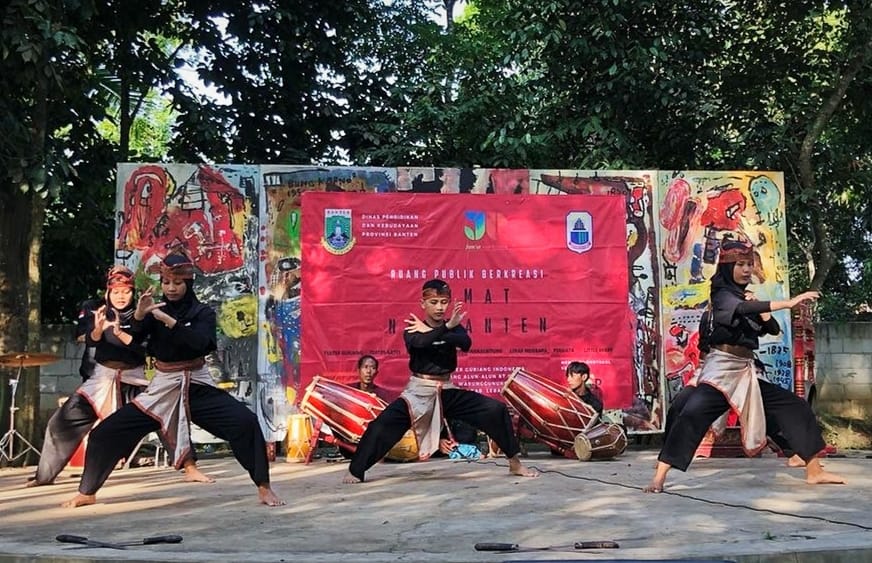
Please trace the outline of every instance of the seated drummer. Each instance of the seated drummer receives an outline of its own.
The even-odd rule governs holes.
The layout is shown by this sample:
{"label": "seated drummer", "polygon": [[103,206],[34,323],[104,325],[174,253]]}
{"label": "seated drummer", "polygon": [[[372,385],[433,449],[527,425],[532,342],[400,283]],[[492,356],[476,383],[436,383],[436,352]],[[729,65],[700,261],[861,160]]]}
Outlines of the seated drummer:
{"label": "seated drummer", "polygon": [[[598,418],[602,415],[603,409],[603,404],[600,398],[594,394],[590,384],[590,369],[587,363],[577,361],[571,361],[567,367],[565,373],[567,380],[568,389],[585,403],[595,410]],[[557,456],[564,456],[562,451],[552,448],[551,454]]]}
{"label": "seated drummer", "polygon": [[378,360],[374,356],[366,354],[360,357],[357,362],[356,367],[360,381],[354,386],[359,389],[366,392],[374,394],[385,402],[390,403],[396,398],[391,392],[384,388],[376,385],[375,380],[378,374],[379,366]]}
{"label": "seated drummer", "polygon": [[[378,360],[372,355],[367,354],[361,356],[356,363],[356,368],[359,379],[357,383],[352,386],[358,389],[375,395],[382,400],[388,403],[397,398],[386,389],[377,385],[375,381],[378,374],[379,366]],[[352,459],[354,452],[338,444],[339,456],[328,454],[328,459],[335,459],[339,458]]]}
{"label": "seated drummer", "polygon": [[568,388],[584,402],[590,406],[601,416],[603,411],[603,402],[594,392],[591,386],[590,369],[587,363],[577,361],[573,361],[566,367],[566,375]]}
{"label": "seated drummer", "polygon": [[478,431],[472,426],[458,419],[447,421],[447,426],[444,426],[440,435],[439,450],[434,453],[432,457],[447,457],[452,460],[478,460],[486,457],[482,453],[478,446]]}

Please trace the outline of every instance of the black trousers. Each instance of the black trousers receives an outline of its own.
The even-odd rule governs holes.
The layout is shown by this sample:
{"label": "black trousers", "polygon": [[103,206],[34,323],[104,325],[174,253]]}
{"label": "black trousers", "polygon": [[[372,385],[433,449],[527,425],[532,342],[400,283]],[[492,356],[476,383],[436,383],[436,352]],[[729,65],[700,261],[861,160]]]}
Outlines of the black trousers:
{"label": "black trousers", "polygon": [[52,483],[61,472],[72,457],[81,442],[99,418],[90,403],[78,393],[74,393],[66,402],[52,414],[48,423],[38,465],[35,479],[38,484],[45,484]]}
{"label": "black trousers", "polygon": [[[712,386],[703,383],[694,388],[682,391],[673,402],[667,417],[663,446],[657,459],[685,472],[692,460],[695,452],[711,424],[720,416],[729,410],[729,405],[723,394]],[[801,458],[808,462],[826,446],[813,411],[807,402],[782,387],[757,379],[762,396],[768,432],[776,430]],[[682,403],[676,404],[680,397]]]}
{"label": "black trousers", "polygon": [[[42,485],[52,483],[63,470],[69,462],[79,445],[99,418],[88,400],[79,394],[75,392],[62,406],[53,413],[48,422],[35,478],[36,482]],[[121,383],[121,400],[123,404],[127,403],[141,391],[143,387]]]}
{"label": "black trousers", "polygon": [[[503,403],[475,392],[462,389],[444,389],[441,391],[442,417],[453,420],[460,420],[485,433],[495,441],[508,458],[514,457],[520,450],[517,437],[514,433],[509,412]],[[391,403],[378,417],[369,424],[361,439],[349,468],[350,473],[362,481],[367,470],[384,457],[411,427],[411,419],[406,402],[401,397]]]}
{"label": "black trousers", "polygon": [[[663,442],[665,442],[670,430],[675,425],[675,420],[682,411],[691,394],[695,388],[694,386],[685,386],[673,399],[667,412],[664,429]],[[766,417],[766,432],[767,436],[781,450],[783,454],[789,457],[795,453],[781,431],[777,419],[767,412]]]}
{"label": "black trousers", "polygon": [[[189,390],[189,409],[191,421],[219,438],[228,441],[238,462],[246,469],[256,486],[269,484],[269,465],[266,452],[266,445],[256,415],[244,405],[222,390],[210,386],[191,383]],[[149,432],[157,431],[160,426],[156,420],[144,413],[134,404],[127,404],[106,419],[91,433],[86,454],[85,466],[79,488],[80,494],[94,495],[108,478],[118,461],[123,457]]]}

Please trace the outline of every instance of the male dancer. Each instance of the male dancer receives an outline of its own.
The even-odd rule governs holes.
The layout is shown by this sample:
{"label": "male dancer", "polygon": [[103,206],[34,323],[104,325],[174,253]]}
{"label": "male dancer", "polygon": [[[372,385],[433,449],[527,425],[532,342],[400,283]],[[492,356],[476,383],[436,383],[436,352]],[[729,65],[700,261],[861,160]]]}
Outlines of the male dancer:
{"label": "male dancer", "polygon": [[212,434],[229,442],[235,456],[257,486],[259,502],[273,507],[285,503],[271,490],[265,442],[256,416],[248,408],[214,385],[205,363],[205,356],[216,349],[216,318],[213,309],[198,301],[193,292],[194,265],[185,255],[171,253],[163,262],[161,273],[161,287],[164,297],[160,303],[155,302],[150,288],[141,296],[133,316],[134,333],[148,335],[148,351],[156,360],[156,374],[145,392],[104,420],[91,434],[78,494],[62,505],[66,507],[77,507],[96,503],[96,493],[107,479],[118,460],[130,451],[141,438],[150,432],[160,430],[175,450],[174,458],[177,466],[190,456],[190,422],[194,422]]}
{"label": "male dancer", "polygon": [[525,467],[520,461],[518,440],[513,432],[508,410],[503,403],[474,392],[456,387],[450,383],[450,377],[457,365],[457,348],[467,352],[471,346],[471,338],[461,323],[466,314],[462,309],[462,302],[455,302],[449,319],[445,320],[451,298],[450,286],[442,280],[434,279],[423,284],[421,306],[424,311],[424,320],[411,313],[406,320],[404,340],[410,356],[409,365],[411,377],[400,398],[391,403],[367,428],[359,444],[343,483],[358,483],[364,481],[364,473],[390,450],[410,427],[415,431],[420,455],[426,457],[438,450],[442,418],[461,420],[484,432],[495,440],[509,460],[510,474],[527,477],[537,477],[539,472]]}

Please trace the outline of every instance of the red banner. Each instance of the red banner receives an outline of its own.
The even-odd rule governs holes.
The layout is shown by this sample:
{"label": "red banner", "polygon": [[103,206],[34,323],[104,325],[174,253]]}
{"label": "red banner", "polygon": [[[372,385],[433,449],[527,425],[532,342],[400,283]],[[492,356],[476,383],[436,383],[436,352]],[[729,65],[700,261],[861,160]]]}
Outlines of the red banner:
{"label": "red banner", "polygon": [[421,316],[421,285],[430,278],[440,278],[451,284],[454,300],[464,300],[468,314],[464,323],[472,338],[472,350],[459,354],[459,365],[452,382],[497,398],[508,375],[517,366],[565,384],[564,371],[568,361],[585,361],[591,368],[592,378],[601,391],[606,408],[623,408],[632,405],[632,315],[628,302],[628,285],[625,198],[618,196],[527,196],[327,193],[305,192],[302,197],[302,223],[301,382],[304,387],[316,375],[348,377],[361,354],[372,354],[381,361],[377,384],[398,393],[409,379],[408,358],[401,335],[410,312]]}

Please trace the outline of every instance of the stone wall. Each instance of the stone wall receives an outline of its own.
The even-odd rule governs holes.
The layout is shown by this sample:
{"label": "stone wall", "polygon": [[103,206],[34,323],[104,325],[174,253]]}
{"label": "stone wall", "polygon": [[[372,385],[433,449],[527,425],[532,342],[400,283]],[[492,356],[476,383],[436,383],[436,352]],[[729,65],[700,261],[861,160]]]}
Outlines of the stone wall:
{"label": "stone wall", "polygon": [[818,323],[816,327],[815,343],[816,361],[816,379],[817,395],[815,407],[817,411],[853,418],[866,419],[872,412],[872,323]]}
{"label": "stone wall", "polygon": [[84,348],[84,344],[77,344],[73,339],[73,325],[42,325],[42,343],[41,352],[54,354],[61,358],[58,362],[44,366],[40,370],[40,409],[43,419],[58,407],[58,398],[70,395],[81,383],[81,378],[78,372],[81,358]]}

